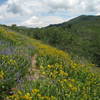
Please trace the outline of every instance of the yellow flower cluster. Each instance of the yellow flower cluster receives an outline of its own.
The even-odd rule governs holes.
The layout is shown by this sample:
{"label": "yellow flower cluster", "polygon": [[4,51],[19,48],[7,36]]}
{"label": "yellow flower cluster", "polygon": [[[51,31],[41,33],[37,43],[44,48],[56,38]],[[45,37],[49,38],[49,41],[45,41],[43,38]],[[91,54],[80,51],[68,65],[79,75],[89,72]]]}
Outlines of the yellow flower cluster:
{"label": "yellow flower cluster", "polygon": [[31,41],[33,46],[37,47],[36,48],[36,51],[38,51],[38,54],[41,56],[46,56],[47,55],[55,57],[59,59],[59,58],[65,60],[69,63],[71,59],[71,56],[67,53],[63,52],[63,51],[56,48],[52,47],[48,45],[46,45],[39,41],[34,40],[35,42],[32,42],[33,40]]}
{"label": "yellow flower cluster", "polygon": [[8,62],[8,64],[15,65],[16,63],[16,61],[12,59],[11,58]]}
{"label": "yellow flower cluster", "polygon": [[38,93],[39,91],[39,89],[33,89],[32,92],[34,94]]}
{"label": "yellow flower cluster", "polygon": [[21,99],[28,100],[32,100],[32,98],[30,94],[31,93],[26,93],[25,95],[20,97]]}
{"label": "yellow flower cluster", "polygon": [[37,96],[39,99],[40,100],[57,100],[54,96],[48,97],[50,96],[42,96],[41,94],[37,94]]}
{"label": "yellow flower cluster", "polygon": [[14,65],[16,64],[16,61],[12,59],[11,60],[12,56],[4,55],[2,55],[1,58],[3,61],[4,62],[6,62],[4,63],[11,65],[9,64]]}
{"label": "yellow flower cluster", "polygon": [[47,67],[50,69],[57,69],[55,70],[59,69],[61,69],[65,68],[61,65],[57,64],[53,65],[48,65]]}
{"label": "yellow flower cluster", "polygon": [[66,89],[66,88],[70,90],[70,93],[71,91],[74,92],[72,91],[77,92],[77,87],[74,85],[76,81],[73,79],[60,79],[62,80],[58,80],[58,81],[60,84],[62,88]]}
{"label": "yellow flower cluster", "polygon": [[44,96],[40,94],[40,90],[38,89],[34,89],[30,92],[32,93],[28,93],[24,94],[20,91],[19,91],[15,94],[11,96],[9,96],[8,95],[7,100],[58,100],[53,96]]}
{"label": "yellow flower cluster", "polygon": [[72,61],[71,62],[70,64],[72,69],[76,69],[80,66],[78,64]]}
{"label": "yellow flower cluster", "polygon": [[40,90],[38,89],[33,89],[32,92],[32,94],[36,94],[34,95],[39,98],[41,100],[55,100],[57,99],[53,96],[49,97],[50,96],[43,96],[40,94]]}
{"label": "yellow flower cluster", "polygon": [[53,65],[48,65],[47,67],[43,67],[42,65],[41,69],[42,67],[42,74],[45,75],[50,78],[56,79],[58,77],[67,77],[68,75],[68,73],[63,70],[65,68],[61,65],[57,64]]}
{"label": "yellow flower cluster", "polygon": [[68,73],[66,73],[62,70],[61,69],[59,74],[64,76],[68,76]]}
{"label": "yellow flower cluster", "polygon": [[5,75],[3,71],[0,71],[0,79],[3,79]]}

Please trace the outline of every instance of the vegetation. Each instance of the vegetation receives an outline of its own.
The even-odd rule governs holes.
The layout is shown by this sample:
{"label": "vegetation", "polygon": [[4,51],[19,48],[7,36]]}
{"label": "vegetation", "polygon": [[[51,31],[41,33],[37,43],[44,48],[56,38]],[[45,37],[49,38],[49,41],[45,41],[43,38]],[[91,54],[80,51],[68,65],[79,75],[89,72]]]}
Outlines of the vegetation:
{"label": "vegetation", "polygon": [[[76,57],[72,57],[67,51],[65,52],[63,51],[45,44],[39,40],[37,40],[19,33],[13,31],[9,28],[5,26],[1,26],[0,29],[0,100],[99,100],[100,96],[100,77],[99,73],[95,73],[91,72],[91,68],[95,68],[95,65],[91,63],[86,60],[81,60],[78,56]],[[46,38],[43,34],[43,40],[44,42],[48,43],[52,41],[51,40],[47,42]],[[49,31],[47,36],[49,35],[50,39],[51,39],[55,38],[50,36],[54,36],[49,34]],[[55,26],[49,26],[48,29],[50,29]],[[35,79],[35,73],[39,77]],[[68,31],[69,36],[67,37],[69,37],[71,32],[69,31]],[[69,28],[72,28],[72,26],[68,25]],[[13,28],[17,27],[14,24]],[[56,36],[62,35],[57,31],[59,35]],[[28,29],[25,28],[27,33]],[[62,28],[58,28],[58,30],[61,29],[62,31]],[[57,40],[56,43],[60,41],[60,40]],[[51,42],[54,44],[55,45],[55,42]],[[70,46],[68,48],[69,50],[72,48],[69,48]],[[41,31],[44,29],[38,29],[41,30]],[[64,37],[62,39],[66,37],[64,35]],[[71,46],[75,46],[73,45],[75,44],[71,45]],[[61,36],[60,38],[56,38],[61,39]],[[59,47],[55,46],[60,48],[60,44]],[[24,32],[23,30],[22,33]],[[64,49],[65,51],[65,46]]]}
{"label": "vegetation", "polygon": [[60,49],[70,53],[73,56],[77,55],[81,57],[85,57],[85,59],[87,59],[91,61],[97,65],[98,66],[100,66],[100,51],[99,53],[100,47],[100,33],[99,35],[100,29],[100,16],[85,16],[83,15],[76,18],[64,23],[55,25],[51,25],[47,27],[41,28],[34,28],[16,27],[8,27],[10,28],[17,32],[25,34],[36,39],[41,40],[45,43],[49,44]]}

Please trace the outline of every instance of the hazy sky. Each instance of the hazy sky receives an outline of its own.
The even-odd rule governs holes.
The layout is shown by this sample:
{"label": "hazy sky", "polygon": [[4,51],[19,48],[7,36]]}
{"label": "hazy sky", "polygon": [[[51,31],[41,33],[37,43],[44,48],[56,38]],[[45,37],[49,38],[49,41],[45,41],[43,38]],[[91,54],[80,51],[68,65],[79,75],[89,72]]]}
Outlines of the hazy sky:
{"label": "hazy sky", "polygon": [[100,0],[0,0],[0,24],[5,24],[10,25],[15,23],[15,24],[19,25],[35,27],[39,27],[46,26],[50,24],[55,24],[63,22],[68,20],[74,17],[81,15],[99,15],[100,13]]}

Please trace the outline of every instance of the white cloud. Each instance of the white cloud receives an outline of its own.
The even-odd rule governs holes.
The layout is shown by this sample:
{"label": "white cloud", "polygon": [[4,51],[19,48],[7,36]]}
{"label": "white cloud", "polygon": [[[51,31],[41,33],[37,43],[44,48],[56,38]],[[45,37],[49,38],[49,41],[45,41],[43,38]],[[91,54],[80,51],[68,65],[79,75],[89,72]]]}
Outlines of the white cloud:
{"label": "white cloud", "polygon": [[43,26],[43,21],[41,21],[39,17],[34,16],[32,17],[24,22],[23,21],[21,25],[24,26],[36,27],[40,27]]}
{"label": "white cloud", "polygon": [[44,1],[47,5],[53,9],[67,9],[65,10],[70,9],[72,8],[70,7],[73,7],[79,3],[81,1],[79,0],[48,0],[50,1],[45,0]]}
{"label": "white cloud", "polygon": [[100,16],[100,13],[95,14],[98,16]]}
{"label": "white cloud", "polygon": [[[1,5],[0,6],[0,23],[3,22],[1,23],[9,24],[16,23],[20,25],[24,24],[30,26],[44,26],[50,24],[62,22],[66,19],[64,18],[68,19],[67,15],[68,16],[72,16],[71,17],[82,14],[94,13],[98,14],[100,11],[100,0],[7,0],[6,2]],[[64,15],[66,16],[63,16]]]}
{"label": "white cloud", "polygon": [[0,16],[0,19],[3,19],[3,16]]}
{"label": "white cloud", "polygon": [[36,27],[44,27],[50,24],[55,24],[60,23],[65,21],[65,19],[55,16],[50,16],[46,17],[48,16],[44,17],[38,17],[34,16],[32,17],[21,24],[23,26]]}

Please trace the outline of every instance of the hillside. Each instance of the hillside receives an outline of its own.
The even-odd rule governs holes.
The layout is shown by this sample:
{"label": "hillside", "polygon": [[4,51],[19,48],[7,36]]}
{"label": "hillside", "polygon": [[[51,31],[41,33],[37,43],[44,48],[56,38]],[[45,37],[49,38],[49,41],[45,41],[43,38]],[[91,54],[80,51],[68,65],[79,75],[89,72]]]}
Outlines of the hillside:
{"label": "hillside", "polygon": [[57,48],[65,51],[70,53],[73,56],[78,55],[79,57],[83,57],[91,61],[98,66],[100,66],[100,48],[100,16],[88,16],[82,15],[67,22],[55,25],[51,25],[43,28],[32,28],[18,27],[14,26],[10,27],[9,28],[14,30],[25,35],[25,34],[30,37],[32,37],[39,40],[42,40],[44,43],[49,44]]}
{"label": "hillside", "polygon": [[[100,79],[99,74],[95,74],[90,71],[90,68],[94,66],[93,64],[86,62],[79,60],[81,59],[75,60],[74,61],[69,53],[68,53],[58,49],[45,44],[44,43],[40,41],[26,36],[12,30],[6,27],[1,26],[0,29],[0,100],[77,100],[75,99],[80,100],[81,98],[84,100],[99,100],[100,96],[100,89],[99,85]],[[35,77],[36,74],[39,77]]]}

